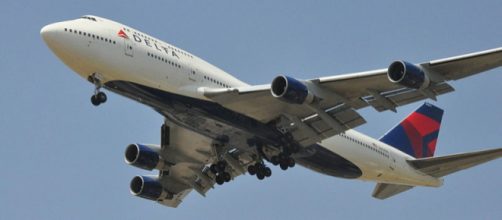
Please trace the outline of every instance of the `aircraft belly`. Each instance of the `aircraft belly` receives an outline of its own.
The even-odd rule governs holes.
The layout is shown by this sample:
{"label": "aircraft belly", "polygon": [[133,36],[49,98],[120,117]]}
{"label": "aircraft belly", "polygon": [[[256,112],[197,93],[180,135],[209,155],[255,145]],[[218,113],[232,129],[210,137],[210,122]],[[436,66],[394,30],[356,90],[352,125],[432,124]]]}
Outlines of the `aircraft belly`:
{"label": "aircraft belly", "polygon": [[181,126],[214,139],[218,139],[222,136],[233,137],[228,140],[232,142],[238,142],[241,146],[234,147],[242,147],[242,143],[246,143],[247,139],[257,137],[270,144],[277,144],[276,141],[281,134],[272,128],[253,119],[229,110],[216,103],[197,99],[168,92],[134,83],[123,81],[110,81],[105,84],[106,88],[119,94],[140,102],[153,108],[158,112],[165,116],[168,120]]}
{"label": "aircraft belly", "polygon": [[[253,119],[227,109],[216,103],[175,94],[129,82],[123,81],[111,81],[104,84],[108,89],[152,107],[167,118],[168,120],[186,128],[214,139],[219,139],[222,135],[228,137],[230,144],[242,150],[252,150],[247,143],[248,139],[258,137],[266,143],[270,145],[277,145],[282,134],[275,129]],[[310,153],[294,157],[299,164],[318,172],[336,177],[347,178],[358,178],[362,174],[360,169],[351,162],[332,151],[326,149],[319,145],[315,144],[307,148]]]}

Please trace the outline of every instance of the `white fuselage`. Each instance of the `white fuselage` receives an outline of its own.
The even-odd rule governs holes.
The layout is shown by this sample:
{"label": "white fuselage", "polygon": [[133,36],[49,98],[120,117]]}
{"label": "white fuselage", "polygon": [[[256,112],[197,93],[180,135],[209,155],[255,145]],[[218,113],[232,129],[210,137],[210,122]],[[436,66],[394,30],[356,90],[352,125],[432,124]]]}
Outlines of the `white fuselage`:
{"label": "white fuselage", "polygon": [[[207,101],[212,101],[201,94],[200,88],[230,88],[243,87],[248,85],[229,74],[190,53],[120,23],[94,16],[56,23],[45,26],[41,32],[46,43],[63,62],[85,79],[94,74],[103,83],[114,81],[125,81],[179,95]],[[432,177],[424,174],[411,167],[406,161],[414,158],[384,143],[353,130],[349,130],[342,134],[327,139],[318,144],[352,162],[363,171],[359,179],[386,183],[419,186],[432,186],[436,187],[442,185],[442,179]]]}

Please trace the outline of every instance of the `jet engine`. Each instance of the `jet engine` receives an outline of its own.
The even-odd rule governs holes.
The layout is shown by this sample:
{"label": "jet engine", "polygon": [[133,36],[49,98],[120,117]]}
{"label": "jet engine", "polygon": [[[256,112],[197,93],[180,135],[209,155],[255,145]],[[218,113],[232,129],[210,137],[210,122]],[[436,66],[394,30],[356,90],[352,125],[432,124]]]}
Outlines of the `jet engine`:
{"label": "jet engine", "polygon": [[159,200],[162,196],[163,191],[164,191],[162,186],[157,177],[149,176],[136,176],[131,180],[130,187],[131,193],[136,196],[155,201]]}
{"label": "jet engine", "polygon": [[155,168],[159,165],[161,159],[159,153],[161,147],[154,146],[150,146],[139,144],[131,144],[126,148],[125,153],[125,160],[127,164],[143,169],[147,170],[151,170]]}
{"label": "jet engine", "polygon": [[409,88],[420,89],[426,88],[430,85],[430,80],[428,76],[420,67],[405,61],[395,61],[389,65],[387,73],[388,77],[391,82],[399,84]]}
{"label": "jet engine", "polygon": [[273,97],[281,99],[283,101],[294,104],[302,104],[306,102],[311,102],[314,98],[313,94],[311,93],[306,85],[300,81],[294,78],[287,76],[282,75],[277,77],[272,81],[271,88],[271,92]]}

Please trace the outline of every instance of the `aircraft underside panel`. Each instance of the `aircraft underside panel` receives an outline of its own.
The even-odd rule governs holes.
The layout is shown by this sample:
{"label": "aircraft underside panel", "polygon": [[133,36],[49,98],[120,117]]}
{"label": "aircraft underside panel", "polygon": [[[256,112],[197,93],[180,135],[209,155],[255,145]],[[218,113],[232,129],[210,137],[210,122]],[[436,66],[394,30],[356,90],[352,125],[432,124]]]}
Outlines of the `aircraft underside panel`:
{"label": "aircraft underside panel", "polygon": [[[216,103],[175,94],[133,83],[124,81],[113,81],[105,83],[108,89],[152,107],[157,111],[165,116],[170,120],[186,128],[215,139],[223,135],[227,135],[232,143],[242,145],[237,147],[241,150],[245,150],[250,147],[243,143],[245,139],[255,135],[263,139],[268,144],[274,145],[280,138],[282,134],[275,129],[253,119],[227,109]],[[298,163],[313,170],[327,175],[344,178],[359,178],[362,174],[361,170],[351,162],[317,144],[305,148],[306,152],[295,157]]]}

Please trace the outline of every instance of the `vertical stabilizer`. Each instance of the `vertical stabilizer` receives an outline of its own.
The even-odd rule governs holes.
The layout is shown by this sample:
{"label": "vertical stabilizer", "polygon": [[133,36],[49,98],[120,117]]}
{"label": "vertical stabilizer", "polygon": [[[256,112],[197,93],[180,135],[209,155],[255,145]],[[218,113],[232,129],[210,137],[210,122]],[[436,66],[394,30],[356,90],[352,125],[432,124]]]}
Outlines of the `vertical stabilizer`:
{"label": "vertical stabilizer", "polygon": [[416,158],[432,157],[434,154],[443,114],[443,110],[429,103],[424,103],[424,104],[408,116],[396,126],[380,138],[381,141],[398,149]]}

